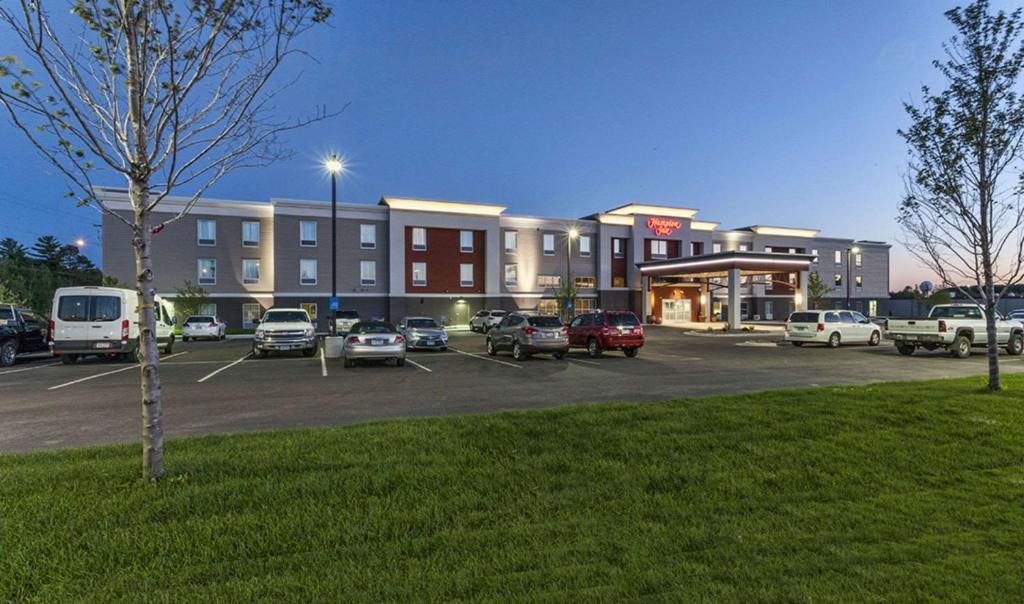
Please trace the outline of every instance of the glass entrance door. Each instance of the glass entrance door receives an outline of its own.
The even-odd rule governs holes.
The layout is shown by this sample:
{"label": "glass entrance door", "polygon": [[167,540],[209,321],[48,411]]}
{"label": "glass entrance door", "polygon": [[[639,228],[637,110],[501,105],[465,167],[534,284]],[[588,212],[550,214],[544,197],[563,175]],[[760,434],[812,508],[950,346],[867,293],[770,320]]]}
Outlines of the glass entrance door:
{"label": "glass entrance door", "polygon": [[662,299],[662,319],[663,323],[670,323],[689,322],[692,320],[691,307],[691,300],[687,299]]}

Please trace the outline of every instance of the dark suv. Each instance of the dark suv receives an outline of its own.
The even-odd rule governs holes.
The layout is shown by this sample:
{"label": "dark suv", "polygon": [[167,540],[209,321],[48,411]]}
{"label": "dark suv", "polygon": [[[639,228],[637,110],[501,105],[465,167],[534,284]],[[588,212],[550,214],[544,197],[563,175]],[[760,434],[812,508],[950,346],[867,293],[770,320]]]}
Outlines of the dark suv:
{"label": "dark suv", "polygon": [[635,314],[629,311],[601,311],[577,316],[571,321],[568,331],[570,347],[586,348],[592,358],[599,357],[605,350],[622,350],[627,357],[635,357],[638,351],[644,344],[644,333],[642,325]]}
{"label": "dark suv", "polygon": [[558,317],[547,315],[530,316],[514,313],[504,316],[498,324],[487,332],[487,353],[493,356],[500,350],[511,350],[514,359],[518,361],[525,360],[534,353],[550,353],[557,359],[563,359],[567,354],[569,345],[567,335],[567,330]]}
{"label": "dark suv", "polygon": [[44,319],[37,317],[34,311],[8,304],[0,304],[0,366],[7,367],[14,364],[18,354],[48,350],[48,329]]}

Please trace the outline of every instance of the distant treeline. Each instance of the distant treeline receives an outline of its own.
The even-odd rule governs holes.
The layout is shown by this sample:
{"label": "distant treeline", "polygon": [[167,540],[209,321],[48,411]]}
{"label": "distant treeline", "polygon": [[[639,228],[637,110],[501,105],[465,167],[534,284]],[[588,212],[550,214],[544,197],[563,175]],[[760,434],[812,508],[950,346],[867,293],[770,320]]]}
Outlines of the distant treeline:
{"label": "distant treeline", "polygon": [[[45,315],[49,314],[54,291],[60,287],[105,284],[101,270],[74,245],[62,245],[55,236],[47,235],[39,237],[29,248],[11,237],[0,239],[0,298],[0,302],[28,306]],[[117,285],[115,281],[108,279],[108,284]]]}

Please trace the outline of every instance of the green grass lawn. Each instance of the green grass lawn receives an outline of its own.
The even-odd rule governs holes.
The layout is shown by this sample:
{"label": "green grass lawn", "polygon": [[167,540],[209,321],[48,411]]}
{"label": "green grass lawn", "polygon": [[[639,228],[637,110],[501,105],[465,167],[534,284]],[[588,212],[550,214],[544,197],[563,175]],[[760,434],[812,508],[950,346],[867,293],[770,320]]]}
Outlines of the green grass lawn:
{"label": "green grass lawn", "polygon": [[202,601],[668,601],[1023,601],[1024,589],[1024,375],[1005,376],[1008,392],[995,396],[980,394],[981,379],[790,391],[637,405],[588,405],[522,413],[388,422],[349,427],[169,441],[169,479],[157,485],[141,482],[139,447],[121,446],[0,458],[0,600],[193,602]]}

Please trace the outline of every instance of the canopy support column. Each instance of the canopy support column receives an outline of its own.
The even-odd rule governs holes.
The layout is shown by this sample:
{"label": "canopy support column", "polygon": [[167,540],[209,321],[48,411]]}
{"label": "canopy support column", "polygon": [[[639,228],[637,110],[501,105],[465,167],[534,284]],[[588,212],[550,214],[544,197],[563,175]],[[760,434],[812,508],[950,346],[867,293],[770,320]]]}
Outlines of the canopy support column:
{"label": "canopy support column", "polygon": [[737,268],[729,268],[728,273],[728,329],[735,330],[741,329],[742,325],[741,318],[741,270]]}

